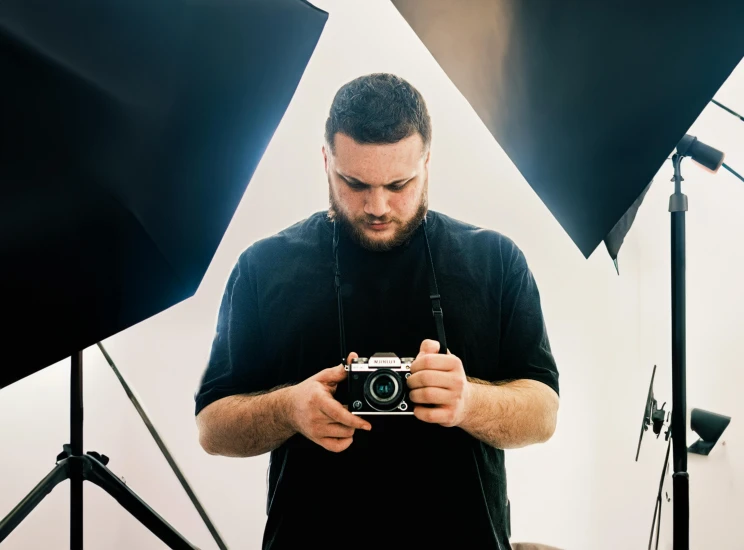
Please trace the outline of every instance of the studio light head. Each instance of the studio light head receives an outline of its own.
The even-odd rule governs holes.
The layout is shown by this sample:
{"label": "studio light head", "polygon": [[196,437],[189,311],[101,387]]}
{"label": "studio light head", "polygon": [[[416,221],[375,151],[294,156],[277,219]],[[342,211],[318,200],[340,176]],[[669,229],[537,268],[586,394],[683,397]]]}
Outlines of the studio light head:
{"label": "studio light head", "polygon": [[686,134],[680,141],[677,146],[677,154],[683,157],[688,157],[704,168],[714,173],[717,172],[723,163],[725,154],[722,152],[706,144],[699,141],[696,137]]}
{"label": "studio light head", "polygon": [[722,434],[730,423],[731,417],[726,416],[695,408],[691,414],[691,429],[700,436],[700,439],[689,447],[688,451],[695,454],[708,455],[719,439]]}

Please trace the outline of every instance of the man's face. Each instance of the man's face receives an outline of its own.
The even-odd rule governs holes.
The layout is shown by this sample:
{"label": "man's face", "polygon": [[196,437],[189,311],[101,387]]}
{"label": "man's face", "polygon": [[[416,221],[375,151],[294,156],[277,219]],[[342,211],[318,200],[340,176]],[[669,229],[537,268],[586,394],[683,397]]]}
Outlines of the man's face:
{"label": "man's face", "polygon": [[324,162],[329,184],[330,217],[340,222],[356,242],[365,248],[376,251],[386,251],[405,243],[424,219],[428,206],[428,172],[430,153],[424,155],[422,137],[417,133],[393,144],[360,144],[345,134],[337,133],[335,137],[335,155],[323,147]]}

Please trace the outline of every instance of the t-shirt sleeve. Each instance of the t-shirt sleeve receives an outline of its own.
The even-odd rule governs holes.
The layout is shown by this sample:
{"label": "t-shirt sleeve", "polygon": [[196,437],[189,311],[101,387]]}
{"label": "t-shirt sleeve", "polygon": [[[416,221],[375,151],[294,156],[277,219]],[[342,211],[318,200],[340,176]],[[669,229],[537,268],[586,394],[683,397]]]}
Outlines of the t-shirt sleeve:
{"label": "t-shirt sleeve", "polygon": [[558,372],[551,348],[542,309],[539,291],[534,277],[521,250],[513,245],[502,292],[500,352],[499,354],[500,378],[507,380],[532,379],[545,383],[559,394]]}
{"label": "t-shirt sleeve", "polygon": [[207,365],[198,389],[195,394],[195,414],[213,402],[228,396],[255,392],[270,389],[271,381],[267,375],[266,361],[261,343],[261,336],[256,285],[251,274],[250,257],[250,248],[239,257],[230,275],[220,304],[215,333]]}

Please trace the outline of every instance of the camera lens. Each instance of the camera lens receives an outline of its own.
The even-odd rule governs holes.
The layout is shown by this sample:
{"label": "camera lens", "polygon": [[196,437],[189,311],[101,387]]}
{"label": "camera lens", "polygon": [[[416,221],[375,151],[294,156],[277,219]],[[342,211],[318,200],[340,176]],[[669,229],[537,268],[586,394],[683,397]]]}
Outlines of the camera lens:
{"label": "camera lens", "polygon": [[370,383],[370,393],[374,400],[382,404],[390,402],[396,398],[398,391],[398,382],[390,373],[381,373],[374,376]]}

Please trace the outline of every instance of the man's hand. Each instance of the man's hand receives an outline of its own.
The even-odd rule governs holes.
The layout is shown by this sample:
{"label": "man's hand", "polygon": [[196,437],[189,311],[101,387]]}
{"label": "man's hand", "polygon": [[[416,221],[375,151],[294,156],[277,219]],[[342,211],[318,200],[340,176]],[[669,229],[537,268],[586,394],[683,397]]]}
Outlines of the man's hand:
{"label": "man's hand", "polygon": [[411,376],[407,379],[411,400],[420,405],[413,408],[415,417],[426,422],[440,424],[447,427],[458,426],[464,417],[470,392],[470,386],[460,359],[448,351],[447,355],[439,354],[440,343],[433,340],[423,340],[420,351],[411,366]]}
{"label": "man's hand", "polygon": [[[341,452],[351,445],[355,429],[371,429],[371,425],[360,417],[352,414],[334,396],[338,383],[346,379],[347,374],[343,364],[323,370],[299,384],[291,388],[292,394],[290,400],[290,421],[294,429],[315,443],[332,452]],[[357,354],[353,353],[349,355],[348,362]]]}

